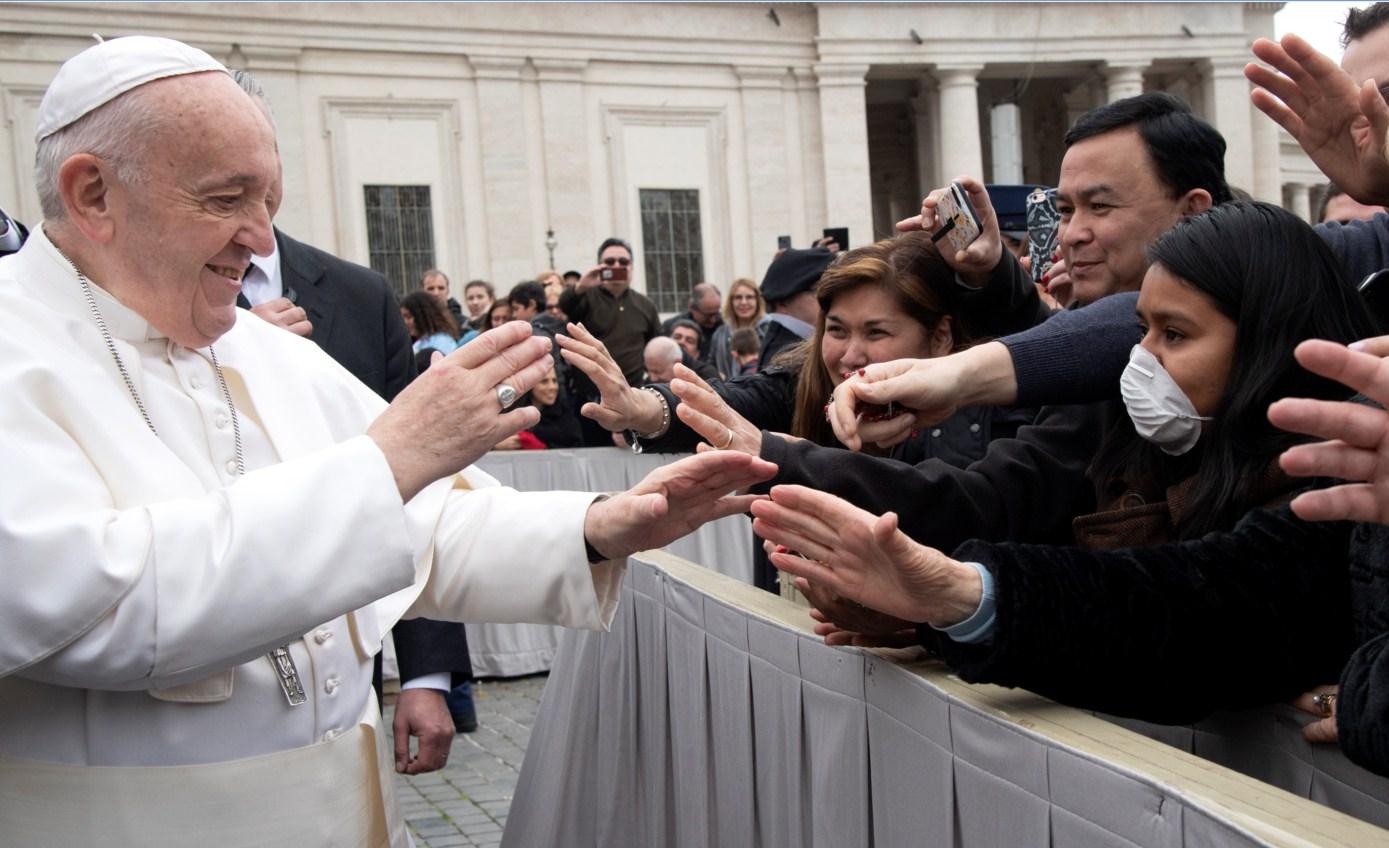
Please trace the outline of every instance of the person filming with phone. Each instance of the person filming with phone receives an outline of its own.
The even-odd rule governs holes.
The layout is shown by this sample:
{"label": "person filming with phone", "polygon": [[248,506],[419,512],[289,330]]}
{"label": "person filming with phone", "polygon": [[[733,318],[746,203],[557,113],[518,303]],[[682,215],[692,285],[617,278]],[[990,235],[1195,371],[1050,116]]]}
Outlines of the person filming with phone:
{"label": "person filming with phone", "polygon": [[[611,237],[602,241],[597,254],[597,264],[586,271],[575,285],[560,295],[559,307],[571,321],[582,324],[597,338],[603,342],[618,364],[630,385],[641,385],[644,370],[643,353],[648,341],[663,334],[657,307],[648,297],[631,288],[633,276],[633,253],[629,244],[621,238]],[[585,375],[575,374],[573,389],[579,405],[588,400],[598,401],[599,392]],[[602,446],[612,443],[608,433],[585,419],[585,445]]]}

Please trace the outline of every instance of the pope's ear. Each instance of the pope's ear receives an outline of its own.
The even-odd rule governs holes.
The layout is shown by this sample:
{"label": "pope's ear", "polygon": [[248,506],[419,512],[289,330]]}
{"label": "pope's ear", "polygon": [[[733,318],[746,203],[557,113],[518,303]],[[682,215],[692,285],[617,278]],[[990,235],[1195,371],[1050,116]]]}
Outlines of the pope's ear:
{"label": "pope's ear", "polygon": [[113,183],[109,165],[93,154],[83,153],[71,156],[61,164],[58,174],[58,187],[65,211],[67,223],[79,230],[89,240],[99,243],[109,242],[115,233],[112,198]]}

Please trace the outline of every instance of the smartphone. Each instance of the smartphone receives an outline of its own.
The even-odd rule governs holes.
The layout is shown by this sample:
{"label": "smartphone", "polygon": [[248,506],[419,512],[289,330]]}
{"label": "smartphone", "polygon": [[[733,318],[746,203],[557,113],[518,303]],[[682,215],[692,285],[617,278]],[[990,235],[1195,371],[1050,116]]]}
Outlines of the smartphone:
{"label": "smartphone", "polygon": [[865,422],[875,422],[888,420],[897,416],[906,410],[895,402],[890,402],[885,405],[860,403],[855,407],[858,414]]}
{"label": "smartphone", "polygon": [[981,234],[982,228],[977,214],[969,200],[967,192],[959,182],[952,182],[947,190],[938,201],[936,208],[937,219],[943,223],[931,237],[937,244],[942,238],[946,239],[956,252],[966,249]]}
{"label": "smartphone", "polygon": [[831,239],[838,247],[840,251],[847,251],[849,248],[847,227],[840,227],[836,228],[825,228],[821,231],[823,236]]}
{"label": "smartphone", "polygon": [[782,235],[777,238],[778,250],[788,250],[792,248],[792,240],[790,235]]}
{"label": "smartphone", "polygon": [[1361,281],[1357,288],[1365,302],[1377,327],[1382,331],[1389,327],[1389,269],[1385,269],[1370,274]]}
{"label": "smartphone", "polygon": [[1057,248],[1060,218],[1056,208],[1056,189],[1039,187],[1029,194],[1025,203],[1031,271],[1034,282],[1039,283],[1052,266],[1052,258]]}
{"label": "smartphone", "polygon": [[605,266],[600,272],[600,277],[602,281],[621,282],[625,282],[629,280],[629,270],[627,266],[619,266]]}

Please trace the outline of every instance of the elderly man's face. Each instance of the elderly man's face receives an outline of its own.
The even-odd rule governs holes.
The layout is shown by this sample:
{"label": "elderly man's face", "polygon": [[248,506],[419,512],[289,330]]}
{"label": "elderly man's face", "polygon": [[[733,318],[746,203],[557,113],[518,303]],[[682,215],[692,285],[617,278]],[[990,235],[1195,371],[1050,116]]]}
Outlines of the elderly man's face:
{"label": "elderly man's face", "polygon": [[674,377],[674,368],[675,362],[666,360],[661,354],[648,352],[644,354],[644,364],[648,380],[654,383],[669,383]]}
{"label": "elderly man's face", "polygon": [[112,279],[99,281],[178,345],[203,348],[230,330],[236,320],[236,298],[252,254],[267,255],[275,249],[271,220],[279,204],[281,189],[280,165],[272,128],[253,101],[225,74],[205,73],[150,82],[161,89],[150,93],[158,110],[175,117],[146,137],[143,166],[146,179],[129,185],[113,181],[109,196],[115,228],[106,249],[113,266]]}
{"label": "elderly man's face", "polygon": [[718,321],[721,308],[721,298],[717,293],[709,292],[701,297],[691,310],[691,315],[696,322],[707,328],[713,328]]}

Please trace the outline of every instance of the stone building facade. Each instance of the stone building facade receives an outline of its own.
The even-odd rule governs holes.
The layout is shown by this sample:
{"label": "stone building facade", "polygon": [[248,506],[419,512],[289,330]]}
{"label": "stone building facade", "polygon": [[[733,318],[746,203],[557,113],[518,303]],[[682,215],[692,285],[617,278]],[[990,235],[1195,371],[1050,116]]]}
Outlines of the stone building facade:
{"label": "stone building facade", "polygon": [[1055,183],[1065,128],[1084,109],[1149,88],[1184,96],[1223,132],[1233,152],[1226,164],[1232,184],[1306,212],[1316,172],[1274,124],[1250,107],[1243,71],[1253,38],[1272,35],[1277,3],[588,4],[0,3],[0,205],[27,222],[39,219],[32,182],[33,128],[41,93],[61,62],[90,43],[90,35],[155,34],[182,39],[258,76],[276,112],[287,195],[277,223],[296,236],[353,260],[382,267],[405,290],[423,265],[446,269],[458,291],[469,278],[488,278],[504,288],[549,266],[585,269],[604,236],[625,235],[637,249],[637,283],[672,311],[691,280],[760,276],[784,234],[803,247],[828,227],[848,227],[854,246],[890,232],[893,220],[914,213],[924,191],[959,173],[982,175],[997,182]]}

